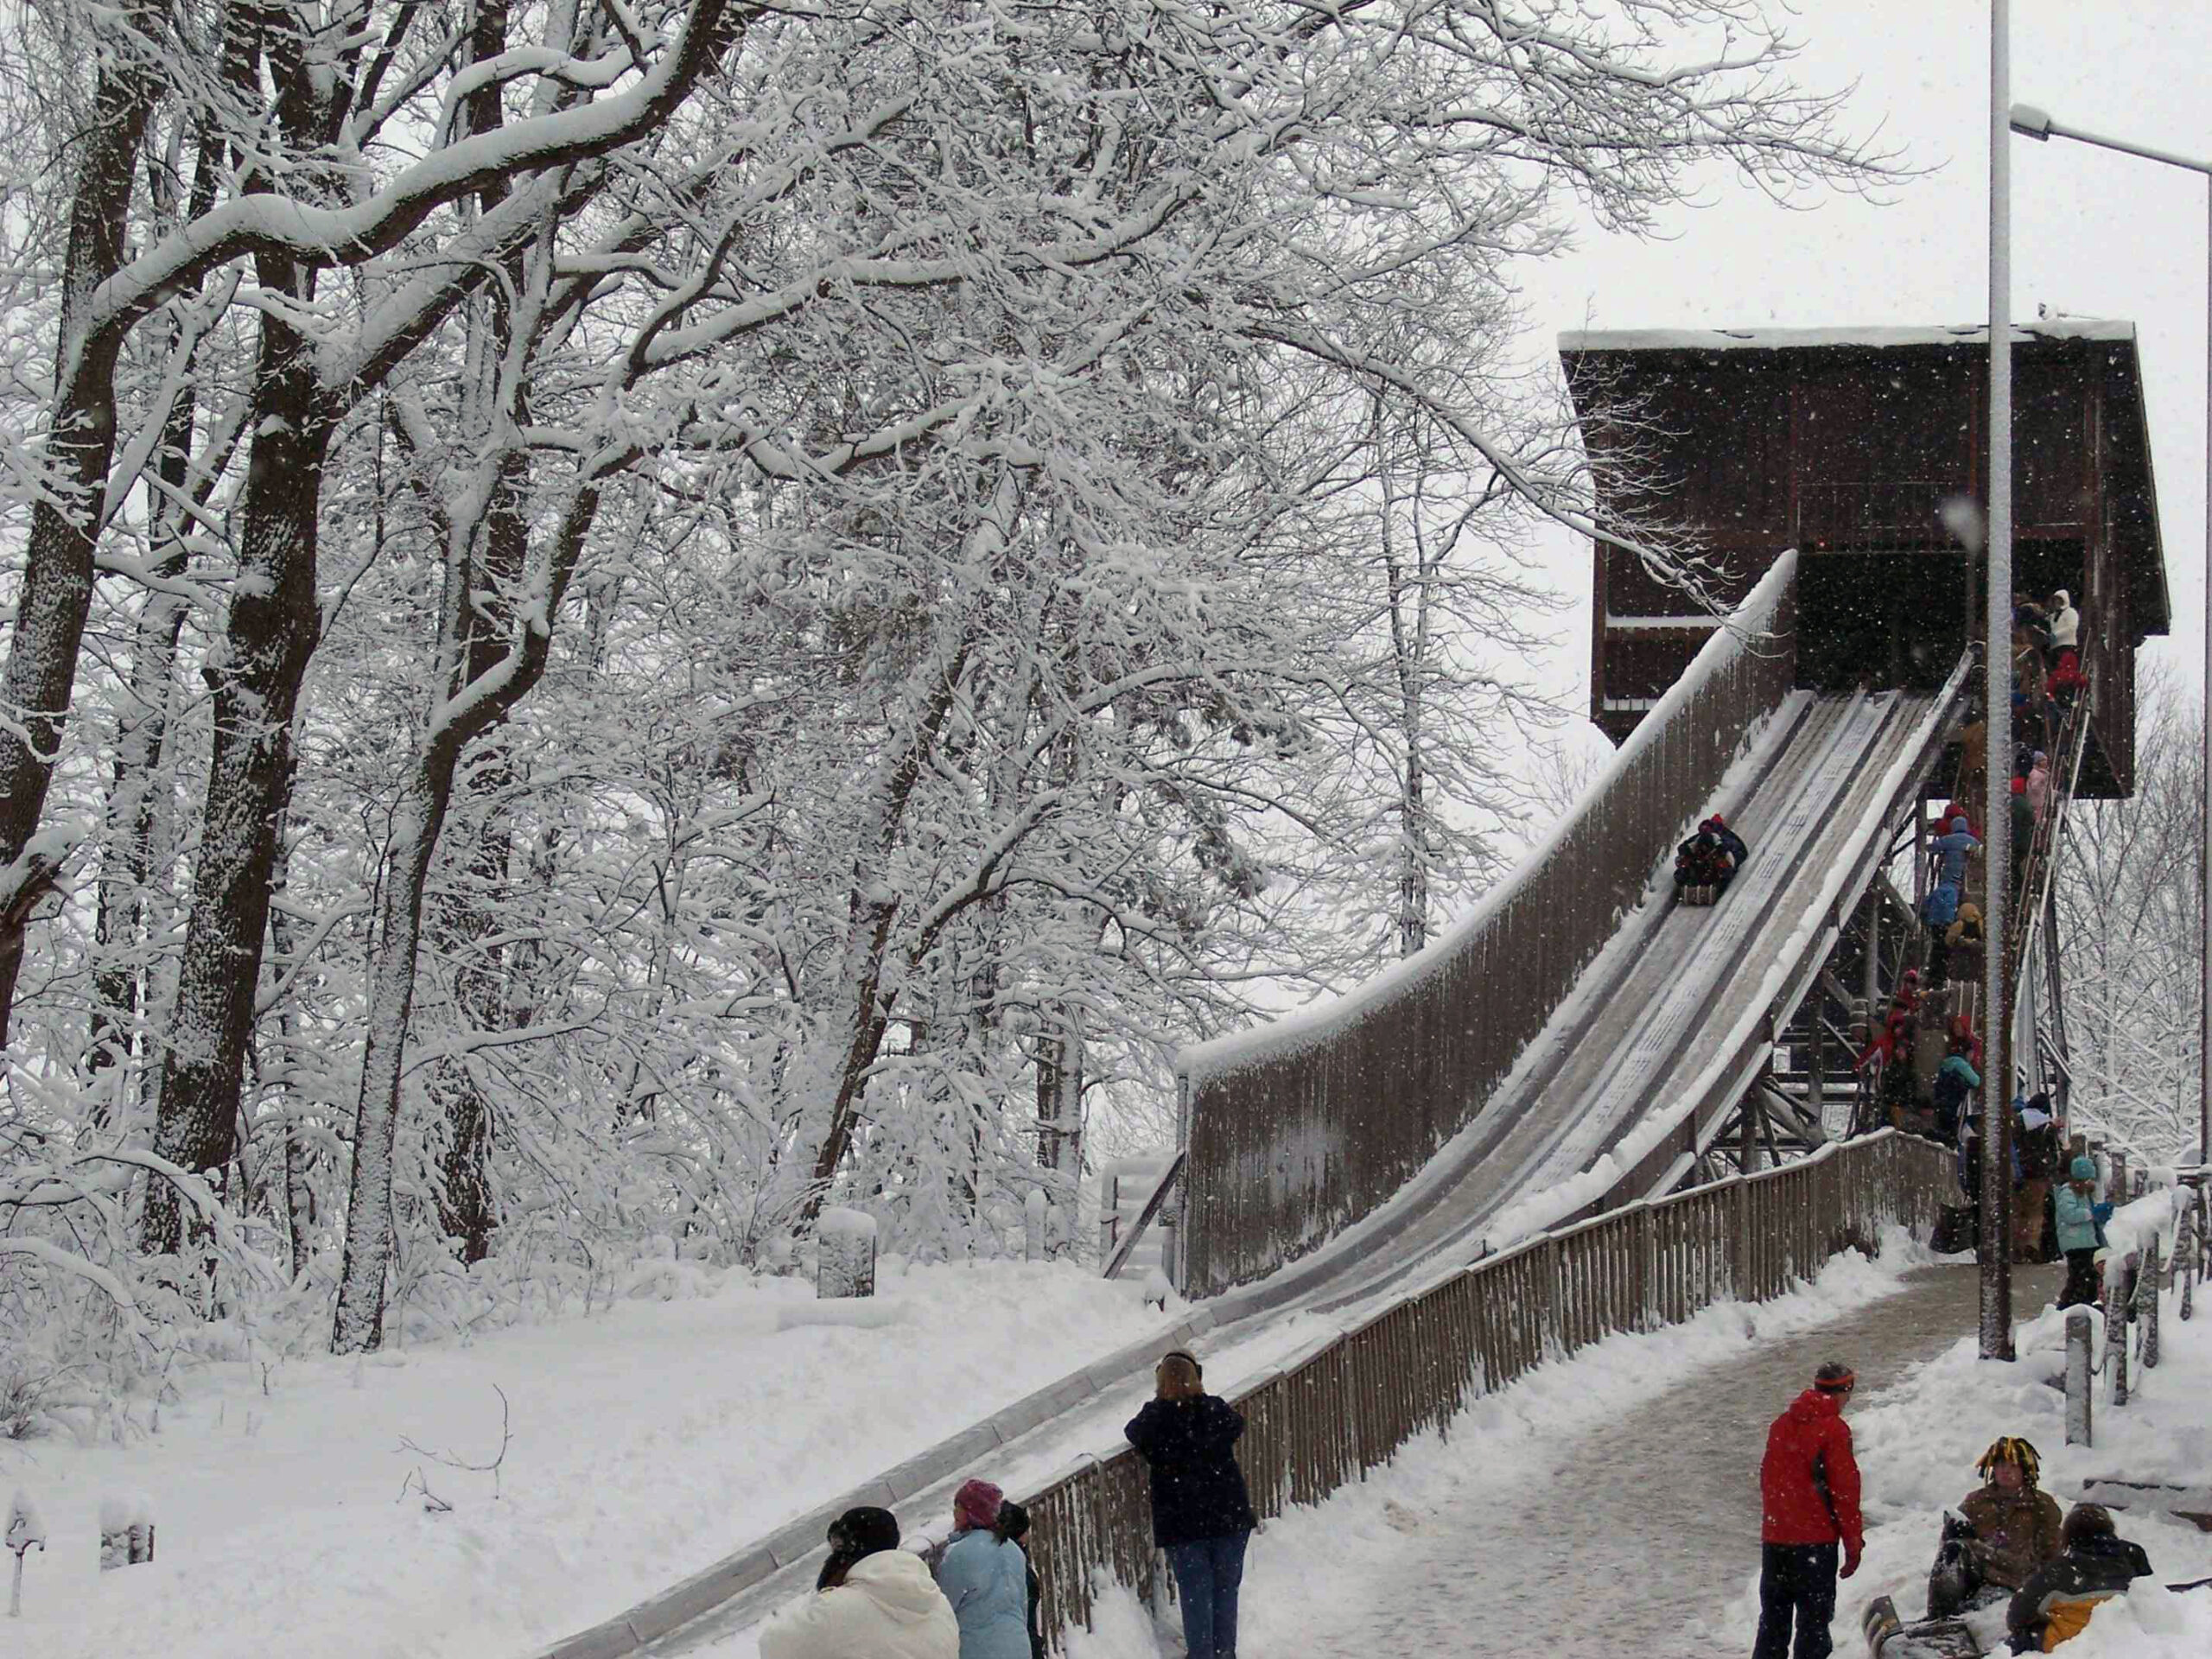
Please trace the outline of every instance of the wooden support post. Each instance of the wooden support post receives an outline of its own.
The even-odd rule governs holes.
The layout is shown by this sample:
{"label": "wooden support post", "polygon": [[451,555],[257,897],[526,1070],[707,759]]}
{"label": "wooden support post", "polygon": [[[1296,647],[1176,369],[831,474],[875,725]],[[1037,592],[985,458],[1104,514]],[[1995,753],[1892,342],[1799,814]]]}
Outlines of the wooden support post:
{"label": "wooden support post", "polygon": [[2105,1365],[2112,1378],[2113,1402],[2115,1408],[2124,1408],[2129,1403],[2127,1302],[2124,1294],[2125,1263],[2120,1257],[2107,1256],[2102,1300],[2106,1323]]}
{"label": "wooden support post", "polygon": [[2065,1444],[2089,1446],[2093,1443],[2093,1382],[2091,1368],[2092,1330],[2090,1317],[2086,1310],[2077,1307],[2068,1313],[2065,1322]]}
{"label": "wooden support post", "polygon": [[2146,1372],[2158,1365],[2160,1355],[2159,1322],[2163,1267],[2158,1237],[2154,1234],[2144,1247],[2142,1270],[2137,1284],[2137,1316],[2143,1325],[2140,1358],[2141,1366]]}

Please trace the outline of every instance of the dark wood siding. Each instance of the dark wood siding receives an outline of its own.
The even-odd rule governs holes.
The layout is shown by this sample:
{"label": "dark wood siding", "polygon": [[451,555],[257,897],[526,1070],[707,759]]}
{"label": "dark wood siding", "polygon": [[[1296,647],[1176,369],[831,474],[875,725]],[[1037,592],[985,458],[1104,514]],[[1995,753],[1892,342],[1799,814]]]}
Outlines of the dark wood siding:
{"label": "dark wood siding", "polygon": [[[1941,509],[1953,495],[1981,496],[1986,475],[1986,352],[1975,343],[1880,346],[1841,342],[1771,348],[1614,350],[1569,359],[1570,378],[1611,499],[1662,525],[1693,533],[1723,574],[1711,597],[1726,607],[1751,588],[1784,546],[1851,557],[1891,592],[1911,594],[1911,626],[1925,634],[1931,607],[1955,615],[1961,638],[1980,615]],[[2128,601],[2138,592],[2163,593],[2163,578],[2135,568],[2158,557],[2147,472],[2133,346],[2046,338],[2015,350],[2015,586],[2041,596],[2062,584],[2073,592],[2103,681],[2089,787],[2132,788],[2134,649],[2145,626],[2164,631]],[[1694,657],[1705,634],[1649,626],[1655,620],[1700,614],[1697,600],[1650,575],[1633,555],[1601,546],[1593,559],[1592,715],[1618,741]],[[1902,642],[1894,606],[1859,607],[1870,639],[1802,653],[1808,667],[1834,658],[1878,676],[1930,654],[1928,640]],[[1900,566],[1884,576],[1879,557],[1940,558],[1941,567]],[[2114,459],[2114,428],[2133,448]],[[2115,468],[2141,481],[2117,490]]]}

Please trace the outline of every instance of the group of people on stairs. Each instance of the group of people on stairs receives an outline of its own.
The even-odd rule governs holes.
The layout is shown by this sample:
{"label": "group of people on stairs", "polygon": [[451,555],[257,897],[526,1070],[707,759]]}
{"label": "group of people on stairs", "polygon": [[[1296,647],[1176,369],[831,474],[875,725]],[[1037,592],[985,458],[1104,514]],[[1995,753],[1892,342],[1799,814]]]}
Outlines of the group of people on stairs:
{"label": "group of people on stairs", "polygon": [[[845,1511],[828,1529],[829,1553],[813,1592],[783,1610],[761,1630],[760,1659],[1044,1659],[1046,1649],[1039,1618],[1040,1585],[1022,1543],[1030,1528],[1027,1513],[989,1481],[973,1478],[959,1487],[953,1502],[953,1532],[933,1574],[925,1556],[903,1548],[897,1518],[887,1510],[863,1506]],[[1125,1427],[1126,1436],[1149,1468],[1154,1540],[1168,1557],[1182,1610],[1188,1659],[1236,1659],[1239,1598],[1246,1544],[1257,1522],[1235,1450],[1244,1419],[1227,1401],[1205,1392],[1198,1360],[1179,1349],[1166,1354],[1154,1370],[1155,1395]]]}

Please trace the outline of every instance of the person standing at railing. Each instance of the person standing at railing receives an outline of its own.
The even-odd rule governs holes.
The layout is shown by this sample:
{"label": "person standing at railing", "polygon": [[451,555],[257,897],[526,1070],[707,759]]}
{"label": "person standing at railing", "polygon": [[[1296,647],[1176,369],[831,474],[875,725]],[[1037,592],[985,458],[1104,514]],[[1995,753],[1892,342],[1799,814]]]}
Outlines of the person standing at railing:
{"label": "person standing at railing", "polygon": [[2033,753],[2030,768],[2024,779],[2024,791],[2034,822],[2039,824],[2044,818],[2050,799],[2050,776],[2048,758],[2044,751],[2037,750]]}
{"label": "person standing at railing", "polygon": [[2010,785],[2011,864],[2012,890],[2017,893],[2021,887],[2028,859],[2031,851],[2035,828],[2035,815],[2026,796],[2026,781],[2024,776],[2013,776]]}
{"label": "person standing at railing", "polygon": [[2094,1197],[2096,1166],[2094,1159],[2085,1155],[2075,1157],[2069,1167],[2070,1180],[2055,1195],[2055,1215],[2058,1246],[2068,1263],[2068,1275],[2056,1302],[2059,1308],[2095,1304],[2101,1296],[2095,1260],[2099,1242]]}
{"label": "person standing at railing", "polygon": [[1760,1476],[1763,1514],[1759,1624],[1752,1659],[1827,1659],[1834,1649],[1828,1630],[1836,1603],[1838,1579],[1856,1573],[1864,1548],[1859,1477],[1849,1429],[1841,1414],[1856,1386],[1852,1369],[1838,1361],[1821,1365],[1812,1384],[1770,1426]]}
{"label": "person standing at railing", "polygon": [[1027,1622],[1032,1659],[1046,1659],[1047,1649],[1040,1618],[1041,1584],[1033,1565],[1028,1563],[1028,1546],[1026,1541],[1032,1524],[1026,1508],[1011,1499],[1001,1502],[995,1532],[1022,1548],[1025,1559],[1025,1584],[1027,1598]]}
{"label": "person standing at railing", "polygon": [[954,1610],[959,1630],[959,1659],[1030,1659],[1027,1554],[1006,1530],[1003,1494],[996,1484],[979,1478],[963,1483],[954,1496],[954,1532],[938,1569],[938,1584]]}
{"label": "person standing at railing", "polygon": [[1155,1543],[1168,1555],[1181,1605],[1188,1659],[1235,1659],[1239,1595],[1247,1544],[1257,1521],[1233,1448],[1245,1428],[1243,1416],[1224,1399],[1205,1393],[1199,1363],[1185,1351],[1166,1353],[1155,1370],[1156,1396],[1125,1427],[1126,1437],[1149,1467]]}

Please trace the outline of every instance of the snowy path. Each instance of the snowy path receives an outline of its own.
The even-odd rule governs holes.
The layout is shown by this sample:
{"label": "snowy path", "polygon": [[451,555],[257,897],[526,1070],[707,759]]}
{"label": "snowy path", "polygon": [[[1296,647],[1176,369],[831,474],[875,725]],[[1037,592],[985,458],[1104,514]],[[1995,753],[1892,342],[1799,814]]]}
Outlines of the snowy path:
{"label": "snowy path", "polygon": [[[1721,1611],[1746,1589],[1758,1561],[1757,1465],[1767,1423],[1825,1358],[1843,1357],[1859,1371],[1862,1408],[1910,1367],[1947,1349],[1974,1326],[1977,1279],[1972,1268],[1948,1266],[1916,1270],[1896,1294],[1807,1330],[1760,1341],[1747,1351],[1663,1385],[1646,1403],[1580,1427],[1545,1449],[1538,1467],[1516,1457],[1516,1478],[1503,1486],[1482,1466],[1457,1467],[1413,1504],[1384,1500],[1381,1519],[1400,1536],[1372,1569],[1357,1547],[1361,1570],[1332,1576],[1325,1597],[1268,1583],[1265,1538],[1256,1541],[1244,1644],[1257,1658],[1367,1659],[1387,1654],[1542,1655],[1554,1659],[1710,1656],[1745,1646]],[[2021,1274],[2015,1292],[2022,1317],[2046,1305],[2061,1275],[2043,1268]]]}

